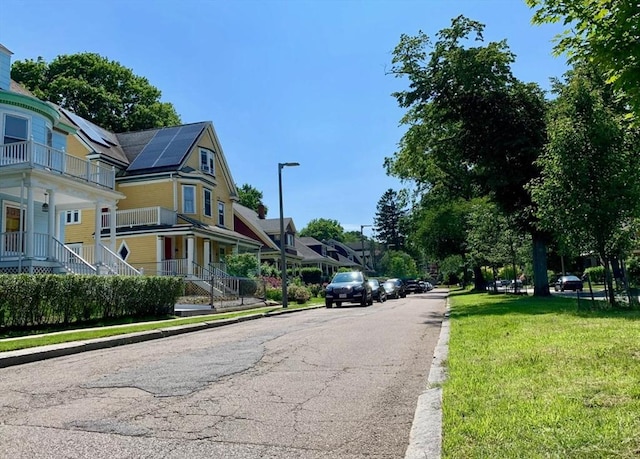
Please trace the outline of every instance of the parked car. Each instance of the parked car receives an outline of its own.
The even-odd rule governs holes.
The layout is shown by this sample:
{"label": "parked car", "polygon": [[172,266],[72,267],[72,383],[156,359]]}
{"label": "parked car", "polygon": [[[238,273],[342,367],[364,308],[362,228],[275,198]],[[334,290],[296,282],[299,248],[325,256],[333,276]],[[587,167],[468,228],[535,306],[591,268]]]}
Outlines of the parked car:
{"label": "parked car", "polygon": [[432,284],[430,282],[426,281],[420,281],[419,283],[422,285],[424,293],[425,292],[427,292],[433,289],[434,288]]}
{"label": "parked car", "polygon": [[381,283],[376,279],[369,279],[368,283],[371,286],[372,290],[373,299],[379,302],[383,302],[387,300],[387,294],[385,289]]}
{"label": "parked car", "polygon": [[367,306],[373,304],[373,296],[371,287],[366,276],[361,271],[352,271],[350,272],[340,272],[335,274],[330,284],[327,285],[325,292],[325,306],[330,309],[334,304],[339,307],[343,303],[358,303],[362,306]]}
{"label": "parked car", "polygon": [[386,283],[387,282],[393,282],[397,285],[398,289],[398,297],[403,298],[405,298],[407,294],[405,282],[398,278],[390,278],[392,279],[387,279]]}
{"label": "parked car", "polygon": [[382,283],[382,285],[385,290],[387,297],[387,299],[396,299],[400,298],[400,288],[397,283],[396,283],[392,281],[386,281]]}
{"label": "parked car", "polygon": [[418,280],[407,280],[405,283],[405,288],[407,293],[422,293],[425,291],[423,287]]}
{"label": "parked car", "polygon": [[556,281],[554,285],[554,290],[564,292],[562,291],[569,290],[582,292],[583,288],[583,283],[581,279],[576,276],[572,275],[566,275],[564,276],[560,276]]}

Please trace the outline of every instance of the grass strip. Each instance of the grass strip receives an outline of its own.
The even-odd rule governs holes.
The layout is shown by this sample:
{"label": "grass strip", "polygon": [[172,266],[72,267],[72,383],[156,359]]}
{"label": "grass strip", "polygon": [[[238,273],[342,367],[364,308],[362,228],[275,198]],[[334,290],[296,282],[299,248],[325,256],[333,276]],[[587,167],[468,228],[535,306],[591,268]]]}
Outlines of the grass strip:
{"label": "grass strip", "polygon": [[640,450],[640,312],[629,310],[579,310],[575,299],[555,297],[540,298],[454,292],[451,297],[450,336],[447,366],[448,378],[443,387],[443,458],[638,458]]}
{"label": "grass strip", "polygon": [[[145,331],[190,324],[215,321],[256,314],[262,314],[283,310],[282,306],[271,306],[224,313],[215,313],[184,318],[174,318],[166,320],[148,321],[137,323],[129,323],[95,327],[86,329],[66,330],[50,333],[0,339],[0,352],[23,349],[41,346],[93,339]],[[323,299],[314,299],[304,304],[290,303],[287,309],[292,310],[309,308],[322,303]]]}

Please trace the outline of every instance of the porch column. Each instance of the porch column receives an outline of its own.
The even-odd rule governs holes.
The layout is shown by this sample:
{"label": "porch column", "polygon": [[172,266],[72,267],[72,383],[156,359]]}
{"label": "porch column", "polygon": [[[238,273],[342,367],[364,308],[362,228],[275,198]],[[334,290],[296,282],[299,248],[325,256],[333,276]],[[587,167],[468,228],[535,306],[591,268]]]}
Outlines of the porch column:
{"label": "porch column", "polygon": [[157,236],[156,241],[156,275],[164,275],[163,263],[164,245],[165,236]]}
{"label": "porch column", "polygon": [[210,248],[211,244],[211,240],[209,239],[204,239],[204,251],[203,262],[205,269],[209,269],[208,268],[211,262],[211,252]]}
{"label": "porch column", "polygon": [[117,209],[115,201],[109,208],[110,235],[110,249],[114,252],[116,252],[116,207]]}
{"label": "porch column", "polygon": [[194,236],[187,236],[187,274],[191,276],[193,273],[194,251],[195,244],[194,243]]}
{"label": "porch column", "polygon": [[94,262],[95,266],[100,266],[102,263],[102,254],[100,250],[101,240],[101,209],[102,207],[100,202],[95,202],[95,210],[94,229],[95,233],[94,248]]}
{"label": "porch column", "polygon": [[54,255],[55,253],[54,238],[56,234],[56,194],[54,190],[46,190],[49,196],[48,221],[48,244],[47,259],[51,260],[55,258]]}
{"label": "porch column", "polygon": [[[33,189],[30,183],[27,187],[27,206],[26,215],[27,227],[26,250],[26,259],[33,259],[35,241],[34,240],[34,220],[35,216],[34,207]],[[31,263],[30,268],[30,274],[32,274],[33,267]]]}

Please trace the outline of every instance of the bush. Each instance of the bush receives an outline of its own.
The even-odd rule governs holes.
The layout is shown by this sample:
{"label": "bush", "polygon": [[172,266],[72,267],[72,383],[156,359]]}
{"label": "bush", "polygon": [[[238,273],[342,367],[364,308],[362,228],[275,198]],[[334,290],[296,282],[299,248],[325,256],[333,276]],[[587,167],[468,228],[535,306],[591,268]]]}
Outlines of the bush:
{"label": "bush", "polygon": [[640,256],[634,255],[629,258],[626,263],[626,270],[629,282],[633,285],[640,286]]}
{"label": "bush", "polygon": [[227,266],[227,271],[229,275],[239,277],[248,277],[253,276],[257,273],[259,265],[258,259],[255,255],[248,253],[242,253],[244,254],[230,255],[226,256],[224,260]]}
{"label": "bush", "polygon": [[269,300],[277,302],[282,302],[282,291],[280,287],[276,288],[272,286],[267,284],[266,288],[265,297],[268,301]]}
{"label": "bush", "polygon": [[301,273],[300,272],[303,282],[306,284],[319,284],[322,280],[322,270],[319,268],[308,267],[306,268],[302,268]]}
{"label": "bush", "polygon": [[294,300],[301,304],[307,302],[311,298],[311,294],[308,288],[304,286],[294,284],[288,287],[287,295],[289,301]]}
{"label": "bush", "polygon": [[596,266],[590,267],[585,269],[584,274],[588,275],[592,283],[604,283],[605,271],[603,266]]}

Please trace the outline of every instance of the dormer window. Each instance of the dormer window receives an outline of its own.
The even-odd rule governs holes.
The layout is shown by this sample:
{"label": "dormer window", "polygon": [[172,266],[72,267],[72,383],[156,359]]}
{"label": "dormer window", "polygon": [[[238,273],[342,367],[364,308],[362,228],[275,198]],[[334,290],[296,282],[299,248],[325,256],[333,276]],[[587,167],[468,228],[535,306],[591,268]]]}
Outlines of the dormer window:
{"label": "dormer window", "polygon": [[286,246],[288,246],[292,247],[296,244],[294,242],[294,238],[293,234],[287,233],[285,235]]}
{"label": "dormer window", "polygon": [[211,175],[215,175],[215,154],[213,151],[201,148],[200,151],[200,169],[204,172]]}

